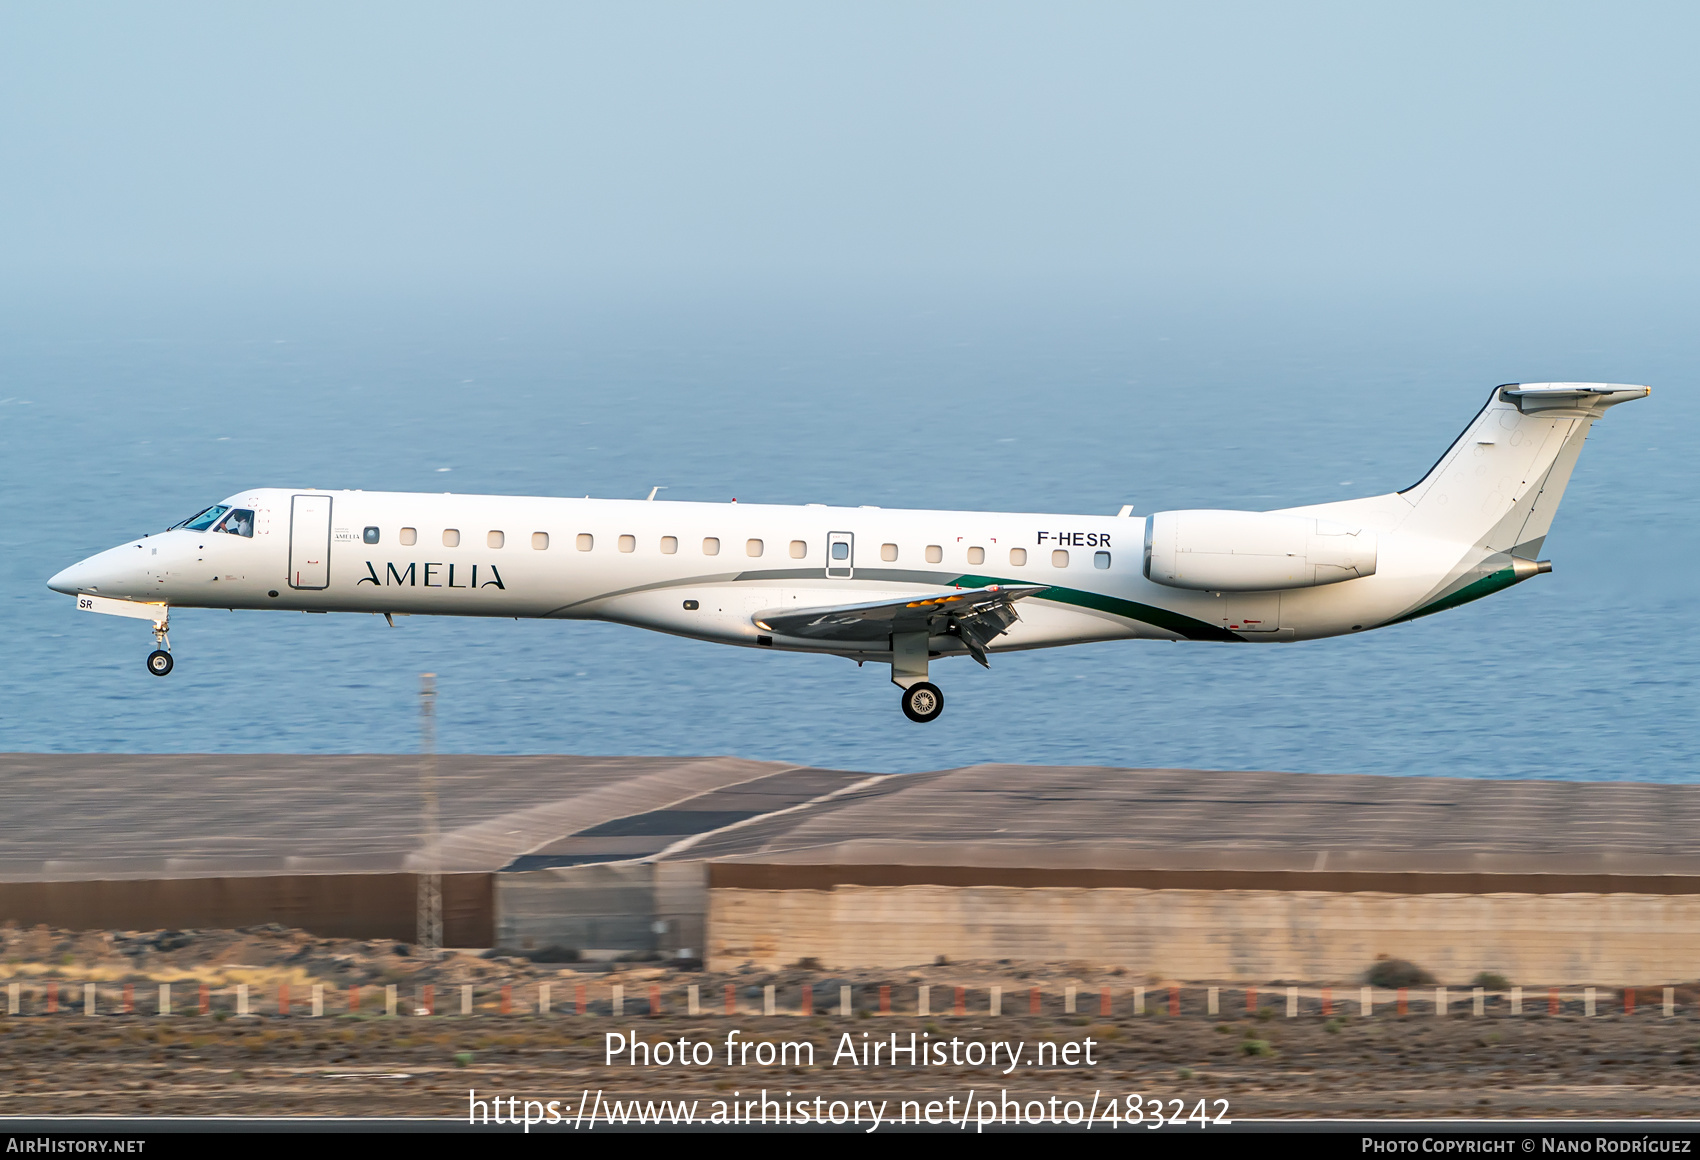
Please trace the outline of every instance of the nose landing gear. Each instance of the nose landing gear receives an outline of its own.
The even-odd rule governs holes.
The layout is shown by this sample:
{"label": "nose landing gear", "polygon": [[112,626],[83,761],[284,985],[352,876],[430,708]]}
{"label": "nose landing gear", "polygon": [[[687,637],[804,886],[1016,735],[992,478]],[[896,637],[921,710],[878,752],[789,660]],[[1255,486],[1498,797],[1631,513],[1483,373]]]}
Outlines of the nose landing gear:
{"label": "nose landing gear", "polygon": [[146,668],[154,676],[164,676],[172,672],[173,664],[168,635],[169,605],[162,601],[145,602],[105,597],[85,592],[76,597],[77,610],[136,619],[150,620],[157,648],[146,658]]}
{"label": "nose landing gear", "polygon": [[175,666],[170,650],[168,634],[168,620],[162,619],[153,622],[153,633],[158,647],[147,656],[146,665],[149,672],[156,676],[162,677],[168,675]]}

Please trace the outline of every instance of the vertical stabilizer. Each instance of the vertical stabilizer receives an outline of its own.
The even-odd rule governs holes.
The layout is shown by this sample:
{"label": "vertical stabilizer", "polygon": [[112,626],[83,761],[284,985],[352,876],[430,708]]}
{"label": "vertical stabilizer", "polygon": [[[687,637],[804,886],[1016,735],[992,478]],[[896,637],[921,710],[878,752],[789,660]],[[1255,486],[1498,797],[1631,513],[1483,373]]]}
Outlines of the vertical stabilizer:
{"label": "vertical stabilizer", "polygon": [[1412,508],[1397,530],[1474,546],[1486,552],[1533,560],[1538,555],[1592,422],[1609,407],[1650,394],[1650,387],[1614,384],[1546,383],[1505,385],[1495,388],[1485,407],[1422,480],[1399,494]]}

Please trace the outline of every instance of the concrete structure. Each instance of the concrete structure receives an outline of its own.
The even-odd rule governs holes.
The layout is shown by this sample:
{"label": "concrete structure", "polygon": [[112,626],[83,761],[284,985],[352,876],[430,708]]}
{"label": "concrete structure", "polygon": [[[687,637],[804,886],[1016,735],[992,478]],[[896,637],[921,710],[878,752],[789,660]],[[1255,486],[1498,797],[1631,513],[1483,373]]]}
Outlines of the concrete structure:
{"label": "concrete structure", "polygon": [[1700,819],[1699,786],[987,766],[901,778],[696,843],[694,853],[710,859],[710,966],[781,965],[809,957],[829,966],[902,966],[936,958],[1078,960],[1170,979],[1240,981],[1357,979],[1379,956],[1411,959],[1448,981],[1465,981],[1484,969],[1540,983],[1676,981],[1700,972],[1700,860],[1689,839]]}
{"label": "concrete structure", "polygon": [[[280,922],[330,936],[413,940],[420,853],[419,758],[375,755],[64,755],[0,754],[0,780],[7,802],[0,814],[0,922],[125,929],[224,927]],[[614,861],[653,853],[695,831],[792,804],[864,777],[728,758],[441,756],[438,760],[445,936],[448,946],[490,946],[498,942],[497,878],[504,869]],[[659,944],[648,913],[621,924],[536,931],[546,942],[582,947],[585,933],[607,934],[612,952],[654,950]],[[603,827],[630,818],[669,821],[660,830],[608,834]],[[732,801],[711,796],[731,786],[766,784]],[[703,903],[697,900],[694,939],[700,949]],[[512,946],[527,947],[536,941],[528,930],[514,935]]]}
{"label": "concrete structure", "polygon": [[1694,979],[1700,970],[1700,896],[1628,894],[1393,894],[1362,892],[942,886],[870,887],[848,885],[824,891],[719,889],[710,892],[711,967],[776,966],[813,958],[829,968],[926,964],[942,954],[952,960],[1066,961],[1128,968],[1140,975],[1168,980],[1266,984],[1277,979],[1340,984],[1357,981],[1379,956],[1410,959],[1450,984],[1462,985],[1486,969],[1529,984],[1658,984]]}
{"label": "concrete structure", "polygon": [[[1700,957],[1700,857],[1690,843],[1700,819],[1700,786],[995,766],[885,777],[729,759],[441,757],[450,942],[706,960],[712,968],[819,961],[824,967],[896,967],[949,959],[1081,961],[1172,980],[1351,982],[1380,955],[1412,959],[1451,984],[1490,969],[1531,985],[1652,984],[1695,978]],[[389,757],[124,757],[0,755],[0,774],[19,807],[0,816],[0,920],[135,928],[289,922],[326,933],[408,938],[417,841],[413,759]]]}

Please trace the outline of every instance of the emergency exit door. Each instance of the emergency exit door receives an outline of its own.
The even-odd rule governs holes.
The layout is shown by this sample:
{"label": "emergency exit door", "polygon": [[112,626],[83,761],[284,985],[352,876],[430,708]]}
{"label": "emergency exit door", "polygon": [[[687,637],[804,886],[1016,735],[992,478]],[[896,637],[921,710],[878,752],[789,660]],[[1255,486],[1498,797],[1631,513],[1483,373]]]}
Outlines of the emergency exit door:
{"label": "emergency exit door", "polygon": [[289,553],[289,587],[303,590],[323,590],[329,587],[329,562],[332,497],[325,495],[295,495],[292,499]]}
{"label": "emergency exit door", "polygon": [[853,578],[854,561],[853,556],[854,534],[846,532],[831,532],[828,537],[828,554],[825,574],[827,578],[846,579]]}

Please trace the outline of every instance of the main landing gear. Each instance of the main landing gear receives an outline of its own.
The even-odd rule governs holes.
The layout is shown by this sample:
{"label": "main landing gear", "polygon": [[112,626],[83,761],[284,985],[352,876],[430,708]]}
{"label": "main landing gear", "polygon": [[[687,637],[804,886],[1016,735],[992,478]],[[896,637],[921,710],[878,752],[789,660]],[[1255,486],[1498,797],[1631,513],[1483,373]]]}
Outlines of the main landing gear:
{"label": "main landing gear", "polygon": [[927,680],[929,655],[929,632],[892,633],[892,682],[903,689],[901,704],[903,712],[912,722],[925,723],[935,720],[942,712],[944,700],[941,689]]}
{"label": "main landing gear", "polygon": [[901,698],[902,711],[910,720],[919,723],[929,722],[937,718],[942,712],[944,699],[942,692],[937,686],[922,680],[904,689]]}

